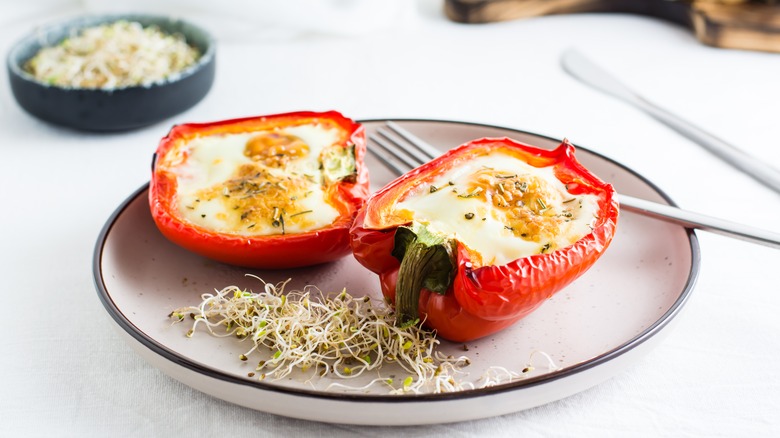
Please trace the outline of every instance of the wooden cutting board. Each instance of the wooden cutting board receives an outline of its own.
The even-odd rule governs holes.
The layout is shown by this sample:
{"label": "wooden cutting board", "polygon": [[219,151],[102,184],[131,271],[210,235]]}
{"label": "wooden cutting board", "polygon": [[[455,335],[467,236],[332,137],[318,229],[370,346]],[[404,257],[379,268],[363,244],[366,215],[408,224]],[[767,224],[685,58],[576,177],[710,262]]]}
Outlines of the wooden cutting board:
{"label": "wooden cutting board", "polygon": [[576,0],[444,0],[444,9],[448,19],[464,23],[487,23],[556,14],[595,12],[611,12],[639,14],[667,20],[690,27],[700,42],[716,47],[775,52],[780,52],[780,1],[766,0],[762,1],[732,0]]}

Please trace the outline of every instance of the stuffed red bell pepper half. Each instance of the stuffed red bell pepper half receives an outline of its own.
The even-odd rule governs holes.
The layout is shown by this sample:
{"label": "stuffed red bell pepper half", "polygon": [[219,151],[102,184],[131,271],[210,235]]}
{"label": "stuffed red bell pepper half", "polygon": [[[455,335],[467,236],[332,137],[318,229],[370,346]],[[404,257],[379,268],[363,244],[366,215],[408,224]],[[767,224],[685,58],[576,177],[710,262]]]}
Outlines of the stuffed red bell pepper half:
{"label": "stuffed red bell pepper half", "polygon": [[335,260],[350,253],[349,230],[358,210],[368,196],[368,172],[363,162],[365,151],[365,134],[362,126],[336,112],[298,112],[197,124],[176,125],[161,141],[155,155],[149,194],[152,217],[163,235],[173,242],[191,251],[228,264],[256,268],[285,268],[311,265]]}
{"label": "stuffed red bell pepper half", "polygon": [[545,150],[504,138],[475,140],[451,150],[440,157],[398,178],[371,196],[358,214],[351,231],[351,243],[354,255],[361,264],[379,275],[383,294],[395,307],[399,325],[422,322],[446,339],[461,342],[477,339],[508,327],[527,315],[593,265],[610,243],[615,231],[618,213],[614,189],[591,173],[575,159],[573,146],[566,141],[553,150]]}

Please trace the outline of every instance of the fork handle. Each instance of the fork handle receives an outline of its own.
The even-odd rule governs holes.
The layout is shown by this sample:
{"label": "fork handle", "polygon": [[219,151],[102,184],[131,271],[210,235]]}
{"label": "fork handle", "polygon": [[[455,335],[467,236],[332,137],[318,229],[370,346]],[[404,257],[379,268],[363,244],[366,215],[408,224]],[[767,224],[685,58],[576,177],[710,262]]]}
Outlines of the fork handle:
{"label": "fork handle", "polygon": [[[746,241],[780,249],[780,234],[709,216],[684,210],[674,207],[624,195],[619,195],[619,201],[622,209],[636,212],[643,215],[691,228],[699,229],[716,233]],[[388,127],[415,146],[422,152],[432,158],[438,156],[441,152],[403,128],[392,122],[387,122]],[[406,171],[372,147],[369,152],[373,153],[383,163],[400,175]],[[377,143],[381,146],[381,142]]]}
{"label": "fork handle", "polygon": [[746,225],[693,212],[625,195],[619,195],[618,200],[622,209],[638,213],[687,227],[699,229],[735,238],[749,242],[780,249],[780,233],[752,227]]}

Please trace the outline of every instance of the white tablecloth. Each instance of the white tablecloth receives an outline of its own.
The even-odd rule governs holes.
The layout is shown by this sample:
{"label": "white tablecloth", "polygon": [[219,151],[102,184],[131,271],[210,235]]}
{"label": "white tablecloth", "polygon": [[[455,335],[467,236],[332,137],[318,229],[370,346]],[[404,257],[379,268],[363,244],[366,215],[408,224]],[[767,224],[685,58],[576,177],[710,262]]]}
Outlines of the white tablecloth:
{"label": "white tablecloth", "polygon": [[[686,28],[638,16],[594,14],[549,17],[487,25],[460,25],[444,19],[439,1],[403,2],[374,16],[361,9],[352,16],[325,16],[324,26],[302,11],[300,21],[280,12],[275,27],[238,12],[251,2],[224,2],[231,14],[210,14],[206,2],[141,2],[140,6],[155,11],[167,7],[210,28],[219,39],[217,79],[209,95],[193,109],[153,126],[122,134],[86,134],[48,125],[24,113],[12,98],[5,69],[0,80],[0,218],[3,316],[0,320],[0,436],[289,436],[300,435],[379,436],[400,434],[406,436],[776,436],[780,435],[780,251],[699,231],[703,265],[696,289],[668,338],[638,364],[593,389],[534,409],[485,420],[421,427],[390,428],[319,424],[252,411],[205,395],[173,380],[141,359],[116,335],[94,290],[91,266],[93,246],[103,224],[118,205],[149,178],[150,157],[158,141],[174,123],[204,121],[305,109],[336,109],[355,119],[402,117],[467,121],[510,127],[571,140],[610,157],[646,176],[685,208],[780,232],[780,196],[643,114],[576,82],[560,69],[560,51],[574,45],[645,96],[763,160],[780,168],[780,55],[717,49],[700,45]],[[5,54],[13,42],[39,24],[109,7],[101,2],[49,1],[0,3],[0,46]],[[371,26],[348,26],[361,17],[375,17]]]}

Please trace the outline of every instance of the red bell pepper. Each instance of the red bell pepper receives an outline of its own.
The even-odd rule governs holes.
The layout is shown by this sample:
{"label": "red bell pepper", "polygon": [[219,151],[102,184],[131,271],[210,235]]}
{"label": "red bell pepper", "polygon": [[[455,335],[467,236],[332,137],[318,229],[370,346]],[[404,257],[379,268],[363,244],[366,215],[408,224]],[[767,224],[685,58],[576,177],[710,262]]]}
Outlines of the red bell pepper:
{"label": "red bell pepper", "polygon": [[[598,179],[575,159],[573,146],[565,141],[554,150],[544,150],[508,139],[483,139],[470,142],[451,150],[440,157],[396,179],[370,197],[359,213],[351,230],[351,242],[354,255],[361,264],[379,275],[383,294],[396,308],[400,324],[421,321],[443,338],[459,342],[480,338],[508,327],[530,313],[554,294],[586,271],[607,248],[615,232],[618,214],[618,206],[612,186]],[[591,194],[596,196],[598,207],[591,231],[572,244],[522,257],[501,265],[484,264],[480,255],[457,240],[428,231],[425,226],[412,224],[408,215],[398,211],[397,204],[416,191],[426,190],[436,178],[477,158],[497,151],[537,167],[552,167],[554,176],[563,183],[569,195]],[[484,196],[487,203],[487,194],[481,192],[474,196]]]}
{"label": "red bell pepper", "polygon": [[[254,268],[285,268],[305,266],[331,261],[349,254],[349,229],[359,208],[369,195],[368,171],[363,162],[365,151],[365,134],[362,126],[336,112],[300,112],[176,126],[162,139],[156,152],[149,192],[149,200],[153,219],[164,236],[176,244],[201,255],[229,264]],[[232,174],[229,181],[216,184],[229,209],[246,209],[239,219],[230,219],[245,224],[243,231],[253,226],[250,219],[266,224],[272,221],[276,232],[263,234],[217,230],[188,219],[182,212],[178,190],[181,167],[192,156],[188,144],[192,140],[246,133],[257,133],[257,142],[247,141],[244,155],[251,159],[252,175]],[[279,175],[265,170],[269,166],[284,170],[287,163],[307,154],[310,148],[299,138],[285,133],[284,128],[314,125],[337,131],[337,141],[318,157],[324,177],[320,183],[326,202],[338,211],[338,216],[327,226],[291,233],[290,226],[295,219],[296,196],[277,179],[261,181],[254,177],[263,172],[267,175]],[[256,205],[247,206],[253,199],[269,210],[269,202],[287,203],[288,212],[282,207],[265,213]],[[271,201],[267,189],[250,192],[246,187],[267,186],[277,184]]]}

